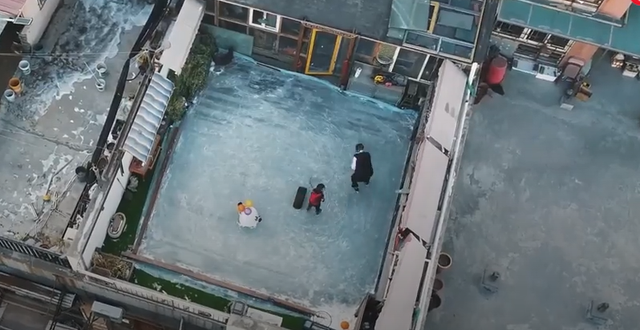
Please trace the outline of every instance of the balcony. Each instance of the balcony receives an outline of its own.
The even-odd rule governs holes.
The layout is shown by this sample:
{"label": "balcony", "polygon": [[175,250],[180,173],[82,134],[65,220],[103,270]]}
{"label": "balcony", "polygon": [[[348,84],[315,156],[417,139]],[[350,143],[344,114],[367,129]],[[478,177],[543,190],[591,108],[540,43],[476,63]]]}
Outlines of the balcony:
{"label": "balcony", "polygon": [[632,6],[624,17],[620,27],[597,18],[598,13],[590,17],[573,12],[561,11],[549,5],[543,5],[527,0],[503,0],[500,6],[498,20],[504,22],[521,26],[563,37],[573,40],[580,41],[634,56],[638,56],[640,52],[640,43],[636,42],[636,34],[640,29],[640,7]]}

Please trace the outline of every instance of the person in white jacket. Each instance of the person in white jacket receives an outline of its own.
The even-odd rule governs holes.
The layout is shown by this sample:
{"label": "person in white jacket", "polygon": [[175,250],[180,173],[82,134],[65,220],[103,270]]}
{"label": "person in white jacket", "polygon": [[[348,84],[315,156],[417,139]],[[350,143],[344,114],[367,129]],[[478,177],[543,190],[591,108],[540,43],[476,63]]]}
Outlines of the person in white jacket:
{"label": "person in white jacket", "polygon": [[258,212],[255,208],[250,200],[248,200],[244,203],[240,202],[237,204],[238,218],[238,226],[246,228],[255,228],[262,220],[262,219]]}

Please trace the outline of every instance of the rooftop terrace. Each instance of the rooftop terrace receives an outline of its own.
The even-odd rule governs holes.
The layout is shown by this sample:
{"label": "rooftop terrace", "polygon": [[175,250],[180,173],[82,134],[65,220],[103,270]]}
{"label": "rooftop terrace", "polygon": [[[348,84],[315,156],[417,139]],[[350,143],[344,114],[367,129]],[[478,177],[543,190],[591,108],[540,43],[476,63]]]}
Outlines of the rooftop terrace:
{"label": "rooftop terrace", "polygon": [[[176,264],[214,278],[327,311],[333,315],[352,314],[366,293],[373,289],[381,262],[409,142],[417,114],[341,92],[337,88],[319,80],[262,66],[248,59],[241,58],[213,76],[208,86],[181,126],[181,133],[163,181],[153,214],[138,253],[166,264]],[[363,142],[373,155],[375,170],[374,180],[357,195],[350,186],[350,162],[357,142]],[[297,186],[307,187],[321,182],[327,185],[326,202],[320,215],[291,208]],[[251,198],[265,221],[252,230],[238,228],[236,202]]]}
{"label": "rooftop terrace", "polygon": [[[3,99],[0,117],[0,144],[3,153],[0,180],[3,184],[0,190],[0,226],[2,235],[21,240],[34,239],[36,244],[48,248],[59,248],[64,231],[83,188],[82,184],[76,183],[74,169],[86,161],[88,156],[95,148],[95,142],[103,126],[118,76],[128,52],[138,35],[140,26],[144,23],[149,13],[148,6],[143,2],[90,1],[81,0],[65,4],[56,14],[42,40],[44,51],[29,58],[32,70],[31,75],[16,74],[22,81],[24,93],[12,104]],[[104,93],[97,91],[91,71],[98,62],[105,62],[109,69]],[[51,195],[51,202],[43,202],[43,195]],[[120,48],[127,50],[121,53]]]}
{"label": "rooftop terrace", "polygon": [[[640,303],[640,256],[637,252],[638,246],[640,205],[637,201],[640,164],[640,111],[636,101],[640,83],[635,79],[624,77],[604,60],[595,65],[590,76],[594,96],[586,102],[579,102],[572,112],[559,108],[560,93],[555,85],[518,72],[510,72],[503,84],[506,95],[486,98],[474,108],[452,207],[452,213],[443,250],[453,256],[453,267],[440,275],[445,284],[441,292],[443,305],[429,314],[426,329],[595,329],[586,318],[586,310],[591,300],[609,303],[607,329],[632,329],[640,322],[637,310]],[[480,287],[481,274],[486,267],[500,271],[499,292],[488,295]]]}

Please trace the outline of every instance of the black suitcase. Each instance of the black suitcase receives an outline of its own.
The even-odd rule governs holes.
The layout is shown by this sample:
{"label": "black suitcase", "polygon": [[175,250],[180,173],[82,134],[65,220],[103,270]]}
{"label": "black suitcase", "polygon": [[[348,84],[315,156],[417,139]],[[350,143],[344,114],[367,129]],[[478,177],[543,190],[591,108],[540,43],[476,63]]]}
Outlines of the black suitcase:
{"label": "black suitcase", "polygon": [[306,195],[308,189],[305,187],[300,186],[298,188],[294,198],[293,204],[293,208],[297,209],[301,209],[303,206],[305,201]]}

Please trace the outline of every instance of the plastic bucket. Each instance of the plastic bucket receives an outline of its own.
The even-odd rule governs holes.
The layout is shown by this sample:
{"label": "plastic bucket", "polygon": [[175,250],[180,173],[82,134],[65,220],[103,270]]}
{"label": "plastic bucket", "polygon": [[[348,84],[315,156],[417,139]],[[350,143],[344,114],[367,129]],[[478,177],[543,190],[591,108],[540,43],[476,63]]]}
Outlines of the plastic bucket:
{"label": "plastic bucket", "polygon": [[16,95],[14,91],[10,89],[8,89],[4,91],[4,97],[10,102],[14,102],[16,97]]}
{"label": "plastic bucket", "polygon": [[18,65],[19,69],[23,72],[21,73],[28,76],[31,72],[30,63],[26,60],[21,60]]}
{"label": "plastic bucket", "polygon": [[20,94],[22,92],[22,88],[21,81],[17,78],[14,77],[9,80],[9,85],[10,89],[14,91],[16,94]]}
{"label": "plastic bucket", "polygon": [[437,271],[438,273],[442,271],[443,270],[450,268],[452,264],[452,257],[448,254],[443,252],[439,255],[438,260],[438,266]]}

